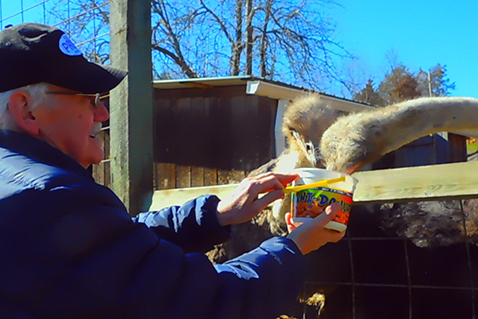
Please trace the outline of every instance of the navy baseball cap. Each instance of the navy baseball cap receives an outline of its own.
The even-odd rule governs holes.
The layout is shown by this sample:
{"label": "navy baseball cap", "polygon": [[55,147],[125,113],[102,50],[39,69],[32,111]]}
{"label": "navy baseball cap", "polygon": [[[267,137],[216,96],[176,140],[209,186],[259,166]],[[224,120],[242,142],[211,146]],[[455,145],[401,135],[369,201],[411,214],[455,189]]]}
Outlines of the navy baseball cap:
{"label": "navy baseball cap", "polygon": [[62,30],[51,26],[35,23],[24,23],[8,27],[0,32],[0,93],[13,89],[28,85],[45,82],[84,93],[92,94],[108,92],[119,84],[128,72],[116,68],[87,61],[81,52]]}

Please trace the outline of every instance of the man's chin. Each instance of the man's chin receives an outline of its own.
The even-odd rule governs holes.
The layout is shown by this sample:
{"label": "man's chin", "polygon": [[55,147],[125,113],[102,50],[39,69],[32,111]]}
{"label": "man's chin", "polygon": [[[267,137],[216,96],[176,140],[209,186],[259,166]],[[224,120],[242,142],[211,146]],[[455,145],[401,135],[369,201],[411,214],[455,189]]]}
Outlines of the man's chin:
{"label": "man's chin", "polygon": [[96,155],[86,159],[83,161],[78,163],[84,167],[87,168],[95,164],[99,164],[103,161],[104,157],[104,153],[102,151],[101,154]]}

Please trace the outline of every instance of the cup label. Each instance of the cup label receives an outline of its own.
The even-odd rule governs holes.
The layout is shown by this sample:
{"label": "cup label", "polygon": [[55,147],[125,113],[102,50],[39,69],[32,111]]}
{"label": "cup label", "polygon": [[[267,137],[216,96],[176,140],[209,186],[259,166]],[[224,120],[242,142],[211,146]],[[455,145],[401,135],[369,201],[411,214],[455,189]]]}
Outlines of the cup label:
{"label": "cup label", "polygon": [[319,187],[315,188],[312,188],[300,191],[296,193],[292,193],[291,198],[292,205],[291,210],[295,218],[313,218],[322,213],[325,208],[334,202],[338,202],[341,206],[341,210],[334,219],[334,221],[347,225],[352,204],[352,200],[353,194],[343,190],[326,187]]}

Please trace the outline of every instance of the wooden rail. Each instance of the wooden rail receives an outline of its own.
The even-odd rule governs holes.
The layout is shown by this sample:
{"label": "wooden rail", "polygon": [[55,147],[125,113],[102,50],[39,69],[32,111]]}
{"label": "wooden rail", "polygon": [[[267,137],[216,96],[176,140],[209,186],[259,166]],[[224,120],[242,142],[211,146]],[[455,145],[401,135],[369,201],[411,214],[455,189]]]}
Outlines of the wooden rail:
{"label": "wooden rail", "polygon": [[[358,182],[354,195],[354,204],[376,204],[390,202],[424,201],[478,198],[478,162],[467,162],[465,163],[457,163],[404,168],[380,170],[358,172],[352,175],[357,178]],[[150,209],[154,210],[173,205],[179,205],[202,194],[215,194],[222,198],[226,196],[235,188],[237,184],[176,189],[155,191]]]}
{"label": "wooden rail", "polygon": [[390,202],[420,201],[457,199],[478,198],[478,162],[466,162],[464,163],[459,163],[435,165],[405,168],[358,172],[353,175],[359,180],[354,196],[354,204],[372,204]]}

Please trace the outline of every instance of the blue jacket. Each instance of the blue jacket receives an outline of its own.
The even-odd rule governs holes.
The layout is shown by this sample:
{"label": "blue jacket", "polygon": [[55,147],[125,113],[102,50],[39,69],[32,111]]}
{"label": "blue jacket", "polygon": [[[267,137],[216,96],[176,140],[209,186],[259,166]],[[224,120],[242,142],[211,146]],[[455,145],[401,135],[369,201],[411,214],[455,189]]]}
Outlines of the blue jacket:
{"label": "blue jacket", "polygon": [[118,197],[109,189],[96,183],[89,172],[60,151],[37,139],[16,132],[4,131],[0,133],[0,318],[89,318],[193,318],[197,319],[274,318],[289,311],[303,283],[304,258],[294,243],[286,238],[273,238],[266,241],[258,248],[224,264],[214,266],[203,253],[215,244],[228,239],[229,231],[218,224],[215,214],[218,198],[214,196],[202,196],[179,207],[173,207],[156,212],[144,213],[132,220]]}

